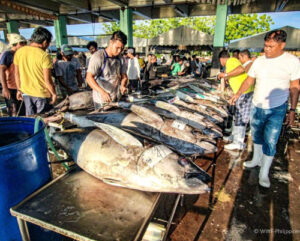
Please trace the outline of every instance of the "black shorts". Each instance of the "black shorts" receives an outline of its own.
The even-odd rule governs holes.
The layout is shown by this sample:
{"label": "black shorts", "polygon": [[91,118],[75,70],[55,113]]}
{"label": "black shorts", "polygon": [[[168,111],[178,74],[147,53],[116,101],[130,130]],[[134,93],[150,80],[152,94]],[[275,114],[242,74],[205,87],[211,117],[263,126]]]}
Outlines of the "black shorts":
{"label": "black shorts", "polygon": [[7,111],[9,116],[24,115],[25,113],[25,109],[23,104],[22,106],[22,102],[17,100],[16,96],[17,94],[17,90],[15,89],[9,89],[10,95],[10,99],[7,99],[5,98],[4,97],[7,108]]}

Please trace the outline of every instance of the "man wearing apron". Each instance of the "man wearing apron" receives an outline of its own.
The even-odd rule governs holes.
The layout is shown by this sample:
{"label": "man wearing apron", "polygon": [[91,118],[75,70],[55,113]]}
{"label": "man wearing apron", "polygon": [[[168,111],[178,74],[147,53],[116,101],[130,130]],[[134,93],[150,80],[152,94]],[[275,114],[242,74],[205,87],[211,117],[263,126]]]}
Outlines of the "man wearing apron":
{"label": "man wearing apron", "polygon": [[102,107],[104,103],[108,103],[117,100],[120,94],[124,94],[126,92],[126,88],[128,79],[126,74],[127,70],[125,62],[121,54],[124,48],[127,43],[127,37],[124,33],[120,31],[115,31],[112,35],[111,39],[107,48],[98,50],[97,52],[93,54],[89,62],[86,79],[88,84],[93,90],[93,99],[96,110]]}

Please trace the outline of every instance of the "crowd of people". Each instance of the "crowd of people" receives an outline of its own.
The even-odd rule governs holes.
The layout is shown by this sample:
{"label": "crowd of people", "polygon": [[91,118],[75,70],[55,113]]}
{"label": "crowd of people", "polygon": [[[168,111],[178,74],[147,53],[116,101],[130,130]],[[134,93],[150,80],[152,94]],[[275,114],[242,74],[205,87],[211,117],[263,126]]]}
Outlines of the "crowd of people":
{"label": "crowd of people", "polygon": [[[71,46],[62,45],[53,61],[47,51],[53,35],[46,29],[40,26],[34,30],[28,46],[25,37],[18,34],[9,34],[8,37],[11,48],[0,56],[0,76],[3,96],[10,116],[15,116],[20,114],[31,115],[42,113],[48,111],[56,101],[58,89],[63,97],[79,91],[82,87],[92,89],[95,108],[100,108],[108,102],[119,100],[122,94],[139,91],[146,82],[156,79],[158,75],[158,60],[156,55],[148,54],[146,61],[137,54],[133,48],[124,49],[127,43],[127,36],[121,31],[114,32],[107,47],[99,49],[96,42],[90,42],[87,46],[91,57],[86,57],[84,53],[74,52]],[[253,159],[244,163],[244,167],[251,168],[260,165],[259,184],[264,187],[270,187],[270,182],[268,176],[270,167],[276,151],[276,146],[288,106],[288,100],[290,96],[290,106],[287,122],[293,124],[295,117],[295,111],[299,95],[300,63],[298,58],[284,51],[287,34],[282,29],[266,33],[264,50],[259,58],[251,57],[249,50],[234,51],[232,57],[226,49],[220,52],[219,59],[224,71],[219,73],[218,77],[224,85],[226,81],[233,93],[230,103],[235,106],[234,123],[231,135],[224,139],[230,143],[224,146],[227,150],[243,150],[245,146],[244,141],[247,126],[250,120],[251,129],[254,145],[254,152]],[[204,77],[207,67],[194,55],[190,58],[174,55],[169,62],[164,58],[159,61],[169,67],[169,76],[178,76],[191,75],[197,77]]]}

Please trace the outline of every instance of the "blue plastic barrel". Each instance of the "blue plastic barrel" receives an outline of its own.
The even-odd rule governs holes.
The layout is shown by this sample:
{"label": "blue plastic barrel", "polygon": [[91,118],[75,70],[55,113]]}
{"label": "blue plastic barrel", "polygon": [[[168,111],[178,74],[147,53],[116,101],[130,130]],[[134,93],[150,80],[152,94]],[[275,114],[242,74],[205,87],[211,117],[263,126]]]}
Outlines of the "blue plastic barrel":
{"label": "blue plastic barrel", "polygon": [[51,171],[48,163],[47,146],[44,131],[45,126],[44,123],[40,122],[38,132],[34,133],[34,127],[35,119],[31,118],[13,117],[6,118],[0,118],[0,241],[15,241],[22,240],[17,223],[16,218],[11,216],[9,209],[17,204],[30,194],[51,180]]}

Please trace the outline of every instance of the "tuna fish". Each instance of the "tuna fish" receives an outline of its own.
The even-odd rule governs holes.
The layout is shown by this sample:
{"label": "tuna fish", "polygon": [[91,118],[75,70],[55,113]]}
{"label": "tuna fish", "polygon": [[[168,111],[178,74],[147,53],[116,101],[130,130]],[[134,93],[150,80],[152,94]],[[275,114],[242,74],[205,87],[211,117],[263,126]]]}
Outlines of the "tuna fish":
{"label": "tuna fish", "polygon": [[80,116],[69,113],[65,113],[64,118],[76,124],[80,127],[90,127],[95,126],[96,123],[104,123],[119,127],[134,134],[141,135],[145,138],[153,140],[157,142],[165,144],[177,152],[183,155],[196,155],[216,152],[217,149],[215,145],[215,141],[213,141],[209,138],[201,135],[197,133],[193,133],[191,128],[184,123],[178,121],[166,120],[164,121],[160,116],[146,108],[140,106],[132,105],[131,108],[132,112],[122,111],[103,113],[99,113],[90,115]]}
{"label": "tuna fish", "polygon": [[65,111],[67,110],[72,111],[76,110],[93,108],[94,106],[93,102],[92,93],[91,91],[84,91],[82,92],[78,92],[66,97],[63,101],[54,107],[54,111]]}
{"label": "tuna fish", "polygon": [[222,137],[222,130],[212,122],[207,119],[206,119],[204,115],[200,113],[194,113],[189,110],[184,110],[180,109],[176,106],[162,101],[155,101],[154,100],[155,106],[150,105],[148,104],[144,104],[143,106],[149,109],[158,114],[166,117],[169,118],[182,121],[188,125],[198,130],[209,137],[214,138]]}
{"label": "tuna fish", "polygon": [[211,179],[209,175],[201,169],[197,167],[192,163],[181,159],[180,157],[165,146],[161,145],[154,146],[150,148],[144,148],[140,142],[128,133],[109,125],[96,123],[96,125],[102,129],[86,130],[73,130],[65,132],[56,132],[52,135],[52,139],[64,149],[83,170],[106,183],[123,187],[145,191],[154,192],[180,193],[187,194],[200,194],[209,191],[207,184]]}
{"label": "tuna fish", "polygon": [[201,115],[210,121],[211,121],[217,124],[222,123],[224,120],[217,112],[212,109],[208,108],[204,105],[196,104],[189,104],[177,98],[176,98],[171,102],[175,105],[190,111],[194,111],[196,114]]}
{"label": "tuna fish", "polygon": [[208,107],[212,109],[217,112],[220,116],[224,118],[228,117],[228,113],[227,109],[224,109],[224,106],[221,106],[208,100],[205,100],[195,99],[188,95],[180,91],[176,91],[176,97],[180,98],[179,99],[184,101],[188,103],[196,104],[200,104]]}

